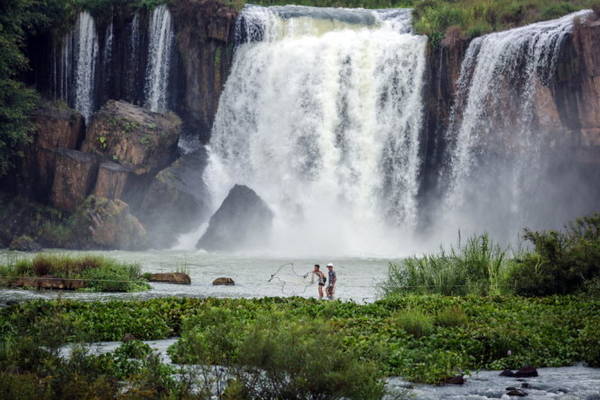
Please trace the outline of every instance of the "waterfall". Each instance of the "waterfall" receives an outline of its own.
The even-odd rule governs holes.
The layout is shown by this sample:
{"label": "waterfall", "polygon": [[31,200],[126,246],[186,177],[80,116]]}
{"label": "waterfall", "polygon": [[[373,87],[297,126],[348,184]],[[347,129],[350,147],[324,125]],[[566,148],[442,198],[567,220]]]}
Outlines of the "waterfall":
{"label": "waterfall", "polygon": [[113,38],[114,34],[114,29],[112,21],[107,28],[105,35],[105,39],[103,51],[103,55],[102,60],[103,58],[104,67],[110,74],[110,66],[112,59]]}
{"label": "waterfall", "polygon": [[96,28],[94,20],[88,12],[81,12],[78,19],[76,30],[76,47],[77,57],[75,71],[75,91],[74,108],[82,113],[87,122],[94,111],[95,73],[99,46]]}
{"label": "waterfall", "polygon": [[64,101],[69,104],[71,99],[69,89],[71,84],[73,59],[74,37],[73,31],[65,34],[59,44],[59,50],[57,53],[57,44],[53,48],[54,53],[52,70],[53,76],[52,80],[53,88],[53,93],[55,97]]}
{"label": "waterfall", "polygon": [[537,98],[546,94],[548,98],[556,71],[556,66],[562,45],[572,29],[574,20],[588,12],[584,11],[555,20],[538,23],[506,31],[489,34],[472,40],[462,64],[455,104],[447,137],[452,149],[449,159],[449,191],[444,214],[458,212],[458,224],[467,224],[470,219],[476,229],[493,230],[500,225],[508,232],[516,233],[525,223],[534,223],[536,218],[543,219],[538,206],[545,189],[540,187],[549,181],[543,177],[545,164],[553,162],[543,155],[552,141],[549,131],[539,125],[539,119],[545,116],[535,110]]}
{"label": "waterfall", "polygon": [[211,137],[209,165],[205,177],[217,201],[221,201],[234,183],[247,184],[263,197],[276,213],[274,247],[280,250],[353,254],[369,251],[396,251],[398,244],[390,232],[397,227],[412,228],[417,220],[417,196],[419,167],[419,136],[422,124],[422,92],[425,64],[426,37],[411,34],[411,10],[358,10],[292,6],[276,7],[245,6],[236,25],[237,47],[231,72],[222,94]]}
{"label": "waterfall", "polygon": [[153,111],[166,111],[168,106],[167,102],[168,98],[167,93],[172,49],[174,42],[174,36],[171,15],[166,5],[161,5],[153,10],[152,16],[149,28],[149,60],[146,75],[146,87],[145,91],[146,101],[146,106]]}

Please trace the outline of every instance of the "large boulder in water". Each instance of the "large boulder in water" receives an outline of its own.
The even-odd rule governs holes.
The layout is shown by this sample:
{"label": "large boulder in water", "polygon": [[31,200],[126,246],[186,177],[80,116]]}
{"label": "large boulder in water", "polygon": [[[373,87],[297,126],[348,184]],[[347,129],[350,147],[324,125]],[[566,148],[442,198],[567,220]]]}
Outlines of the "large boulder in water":
{"label": "large boulder in water", "polygon": [[178,234],[190,231],[209,218],[210,198],[208,188],[203,179],[204,170],[207,164],[207,152],[203,147],[181,157],[167,168],[158,173],[150,185],[143,199],[141,209],[138,213],[145,226],[148,230],[149,238],[153,246],[160,247],[167,247],[173,244]]}
{"label": "large boulder in water", "polygon": [[231,190],[216,213],[211,217],[207,231],[199,241],[196,247],[208,250],[235,250],[265,245],[269,238],[272,225],[273,213],[267,205],[252,189],[242,185],[235,185]]}

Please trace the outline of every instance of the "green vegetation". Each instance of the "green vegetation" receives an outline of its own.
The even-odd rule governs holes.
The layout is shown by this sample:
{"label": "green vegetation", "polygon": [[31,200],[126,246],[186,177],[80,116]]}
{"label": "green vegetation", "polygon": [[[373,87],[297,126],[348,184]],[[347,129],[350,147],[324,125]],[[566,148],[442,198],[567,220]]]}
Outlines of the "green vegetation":
{"label": "green vegetation", "polygon": [[527,252],[516,259],[515,264],[507,278],[508,284],[517,294],[527,296],[538,296],[573,293],[583,289],[593,290],[600,281],[600,214],[594,214],[587,217],[580,218],[568,225],[564,232],[552,231],[538,232],[526,230],[524,236],[533,246],[533,251]]}
{"label": "green vegetation", "polygon": [[447,251],[443,248],[436,254],[429,254],[419,257],[413,256],[389,267],[388,278],[381,286],[384,295],[406,294],[485,295],[514,294],[524,296],[542,296],[583,292],[592,295],[600,293],[600,213],[578,219],[566,226],[564,232],[554,231],[542,231],[538,232],[525,229],[523,238],[532,245],[531,250],[524,251],[512,258],[507,257],[508,251],[490,241],[486,234],[468,239],[465,245],[459,244]]}
{"label": "green vegetation", "polygon": [[[323,363],[336,362],[351,379],[365,383],[361,390],[376,391],[377,385],[372,381],[360,381],[355,375],[374,368],[369,375],[377,377],[401,375],[418,382],[438,383],[455,374],[470,370],[516,368],[529,364],[537,366],[563,366],[582,361],[598,366],[600,334],[596,328],[599,322],[600,299],[574,296],[556,296],[541,298],[527,298],[506,296],[478,297],[447,297],[435,295],[392,296],[368,305],[295,298],[237,299],[155,299],[142,302],[112,301],[108,302],[34,301],[9,307],[0,311],[0,337],[17,337],[30,335],[45,324],[46,319],[58,318],[65,332],[59,338],[64,341],[96,341],[119,340],[127,334],[145,340],[182,336],[169,352],[178,363],[196,363],[201,362],[243,368],[249,373],[256,368],[273,368],[273,373],[282,370],[294,375],[294,388],[301,388],[303,383],[300,377],[309,373],[310,357],[315,356],[310,348],[316,338],[326,347],[340,348],[341,354],[319,351]],[[239,387],[247,389],[245,381],[240,378]],[[302,350],[297,353],[290,351],[295,346]]]}
{"label": "green vegetation", "polygon": [[415,17],[414,26],[418,33],[428,35],[436,43],[445,36],[450,40],[457,38],[469,39],[486,33],[508,29],[543,20],[557,18],[582,9],[600,8],[600,0],[573,0],[569,1],[559,0],[425,0],[415,4]]}
{"label": "green vegetation", "polygon": [[47,277],[86,280],[85,290],[107,292],[126,292],[146,290],[150,288],[141,275],[140,266],[136,264],[123,264],[102,256],[88,255],[79,257],[51,254],[38,254],[33,259],[23,258],[7,258],[5,264],[0,266],[0,277],[3,284],[9,284],[20,277]]}
{"label": "green vegetation", "polygon": [[403,260],[400,264],[390,264],[388,278],[382,285],[383,292],[387,295],[397,293],[414,293],[425,294],[436,293],[446,295],[459,295],[474,294],[481,295],[500,294],[508,263],[505,250],[498,245],[491,242],[488,235],[484,235],[469,238],[464,245],[459,241],[457,247],[451,247],[448,252],[442,248],[438,254],[427,254],[421,257],[414,256]]}

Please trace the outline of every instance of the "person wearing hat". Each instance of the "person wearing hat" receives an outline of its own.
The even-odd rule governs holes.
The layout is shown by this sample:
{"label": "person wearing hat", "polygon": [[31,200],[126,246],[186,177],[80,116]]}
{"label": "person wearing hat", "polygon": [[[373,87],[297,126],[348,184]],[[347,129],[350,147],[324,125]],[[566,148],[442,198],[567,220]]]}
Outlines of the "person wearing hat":
{"label": "person wearing hat", "polygon": [[337,279],[336,272],[334,271],[334,267],[332,263],[327,264],[328,274],[328,282],[326,290],[327,295],[328,299],[332,300],[335,292],[335,286]]}

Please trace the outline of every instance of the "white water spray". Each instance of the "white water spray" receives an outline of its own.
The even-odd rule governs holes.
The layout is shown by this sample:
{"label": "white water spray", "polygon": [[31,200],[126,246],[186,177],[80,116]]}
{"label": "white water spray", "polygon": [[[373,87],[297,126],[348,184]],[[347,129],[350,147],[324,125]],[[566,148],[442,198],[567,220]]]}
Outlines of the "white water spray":
{"label": "white water spray", "polygon": [[166,5],[161,5],[153,10],[149,31],[149,50],[148,65],[146,73],[146,105],[151,111],[163,112],[167,110],[167,95],[172,48],[174,41],[171,13]]}
{"label": "white water spray", "polygon": [[94,111],[95,74],[97,58],[99,49],[98,39],[95,22],[92,16],[87,12],[82,12],[79,16],[76,29],[76,46],[77,56],[75,72],[75,94],[74,105],[75,109],[82,113],[87,122]]}
{"label": "white water spray", "polygon": [[[444,213],[449,216],[459,209],[456,225],[460,228],[468,228],[470,218],[474,229],[494,230],[497,225],[515,233],[535,216],[527,216],[524,208],[530,207],[535,198],[533,193],[538,185],[546,183],[541,174],[543,149],[550,143],[548,132],[536,125],[539,116],[535,111],[536,98],[553,80],[561,47],[572,29],[575,18],[585,15],[587,10],[555,20],[538,23],[506,31],[489,34],[472,41],[463,60],[454,110],[447,138],[452,145],[449,179],[450,189]],[[474,205],[480,208],[482,219]]]}
{"label": "white water spray", "polygon": [[205,177],[217,202],[221,201],[234,183],[247,184],[266,200],[276,213],[273,249],[284,252],[355,254],[397,252],[398,236],[391,236],[392,227],[401,226],[409,230],[416,224],[419,159],[419,135],[422,123],[422,93],[426,38],[410,33],[410,10],[376,11],[287,6],[270,8],[246,6],[237,25],[237,37],[246,41],[237,48],[232,69],[221,98],[211,138],[209,166]]}

